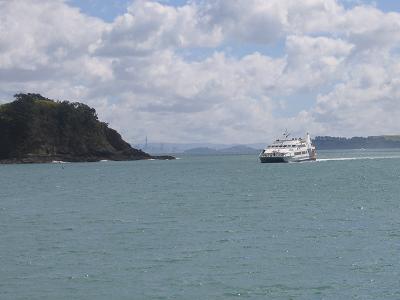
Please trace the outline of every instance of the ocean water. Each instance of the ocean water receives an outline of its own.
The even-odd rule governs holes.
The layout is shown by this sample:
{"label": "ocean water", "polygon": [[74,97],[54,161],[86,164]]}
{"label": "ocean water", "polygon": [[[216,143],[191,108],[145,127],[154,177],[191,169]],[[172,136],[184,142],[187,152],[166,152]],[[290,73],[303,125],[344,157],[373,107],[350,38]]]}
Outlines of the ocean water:
{"label": "ocean water", "polygon": [[260,164],[255,155],[229,156],[186,157],[173,161],[152,161],[11,165],[0,165],[0,299],[264,299],[400,299],[400,151],[383,150],[379,151],[320,151],[318,162],[283,164]]}

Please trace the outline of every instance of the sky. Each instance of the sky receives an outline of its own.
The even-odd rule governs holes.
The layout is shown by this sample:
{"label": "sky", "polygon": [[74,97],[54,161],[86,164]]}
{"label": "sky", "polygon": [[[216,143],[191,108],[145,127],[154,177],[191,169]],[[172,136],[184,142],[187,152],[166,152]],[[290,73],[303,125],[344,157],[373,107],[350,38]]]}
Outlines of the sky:
{"label": "sky", "polygon": [[100,119],[119,131],[126,140],[134,144],[142,143],[146,137],[153,142],[194,143],[260,143],[280,136],[285,128],[297,136],[309,132],[314,136],[320,135],[343,136],[363,136],[387,134],[400,134],[400,1],[322,0],[165,0],[161,1],[139,0],[0,0],[0,103],[9,102],[15,93],[24,92],[38,93],[52,99],[84,102],[97,110]]}

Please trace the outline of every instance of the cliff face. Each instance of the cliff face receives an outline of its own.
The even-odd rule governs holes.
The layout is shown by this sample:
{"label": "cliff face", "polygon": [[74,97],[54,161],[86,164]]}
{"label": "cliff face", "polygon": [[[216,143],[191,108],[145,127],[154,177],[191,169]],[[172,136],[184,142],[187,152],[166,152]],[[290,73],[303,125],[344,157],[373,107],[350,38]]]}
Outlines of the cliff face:
{"label": "cliff face", "polygon": [[[135,160],[152,158],[149,154],[133,148],[123,140],[118,132],[112,129],[105,123],[99,121],[95,110],[82,103],[72,103],[67,101],[57,102],[46,98],[38,94],[17,94],[14,101],[0,106],[0,162],[6,163],[19,162],[48,162],[56,160],[69,161],[125,160]],[[160,158],[170,158],[168,157],[156,157]]]}

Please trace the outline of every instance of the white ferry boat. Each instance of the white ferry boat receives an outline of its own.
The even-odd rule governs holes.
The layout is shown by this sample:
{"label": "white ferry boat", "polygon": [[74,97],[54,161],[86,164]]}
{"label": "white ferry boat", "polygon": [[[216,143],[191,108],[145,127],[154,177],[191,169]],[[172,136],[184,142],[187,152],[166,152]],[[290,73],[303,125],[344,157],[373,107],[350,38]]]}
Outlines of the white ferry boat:
{"label": "white ferry boat", "polygon": [[308,133],[305,138],[289,138],[289,134],[285,131],[283,139],[277,139],[274,143],[270,145],[261,152],[259,156],[261,163],[293,162],[310,161],[316,160],[316,150],[314,145],[312,145],[311,139]]}

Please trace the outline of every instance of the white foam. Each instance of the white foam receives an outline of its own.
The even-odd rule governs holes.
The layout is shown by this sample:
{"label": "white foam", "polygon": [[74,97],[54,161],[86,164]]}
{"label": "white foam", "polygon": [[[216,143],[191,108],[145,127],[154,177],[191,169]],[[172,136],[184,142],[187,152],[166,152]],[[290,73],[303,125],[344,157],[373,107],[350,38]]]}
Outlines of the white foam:
{"label": "white foam", "polygon": [[339,161],[356,160],[367,160],[384,159],[389,159],[400,158],[400,156],[382,156],[380,157],[351,157],[335,158],[317,159],[318,162],[331,161]]}
{"label": "white foam", "polygon": [[100,162],[108,162],[110,160],[100,160]]}
{"label": "white foam", "polygon": [[51,162],[54,163],[65,164],[69,162],[59,161],[54,160],[54,161]]}

